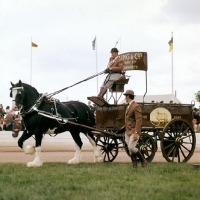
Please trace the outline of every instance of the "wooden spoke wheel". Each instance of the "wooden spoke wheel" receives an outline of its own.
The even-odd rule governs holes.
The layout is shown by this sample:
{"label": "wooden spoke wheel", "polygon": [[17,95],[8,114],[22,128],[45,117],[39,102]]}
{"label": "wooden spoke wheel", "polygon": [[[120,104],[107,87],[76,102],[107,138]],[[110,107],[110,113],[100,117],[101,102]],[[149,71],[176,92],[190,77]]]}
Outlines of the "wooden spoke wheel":
{"label": "wooden spoke wheel", "polygon": [[[146,160],[149,162],[151,162],[153,159],[155,155],[156,150],[155,143],[154,139],[151,137],[153,136],[151,136],[146,133],[142,133],[140,136],[137,146],[137,147],[141,152]],[[127,144],[125,142],[125,149],[126,153],[130,156]]]}
{"label": "wooden spoke wheel", "polygon": [[191,124],[190,125],[187,121],[180,119],[174,119],[168,123],[163,130],[161,138],[161,148],[163,155],[164,158],[169,162],[186,162],[190,159],[194,152],[196,144],[196,138],[195,133]]}
{"label": "wooden spoke wheel", "polygon": [[157,135],[158,135],[157,131],[153,130],[142,130],[142,134],[148,134],[154,141],[155,153],[158,149],[157,140]]}
{"label": "wooden spoke wheel", "polygon": [[153,159],[155,155],[156,150],[155,143],[154,139],[149,134],[143,133],[142,133],[139,139],[138,143],[138,147],[146,160],[149,162],[151,162]]}
{"label": "wooden spoke wheel", "polygon": [[118,144],[117,139],[110,137],[105,136],[103,137],[97,137],[96,142],[97,145],[100,146],[100,150],[104,157],[104,162],[111,162],[115,159],[118,154]]}

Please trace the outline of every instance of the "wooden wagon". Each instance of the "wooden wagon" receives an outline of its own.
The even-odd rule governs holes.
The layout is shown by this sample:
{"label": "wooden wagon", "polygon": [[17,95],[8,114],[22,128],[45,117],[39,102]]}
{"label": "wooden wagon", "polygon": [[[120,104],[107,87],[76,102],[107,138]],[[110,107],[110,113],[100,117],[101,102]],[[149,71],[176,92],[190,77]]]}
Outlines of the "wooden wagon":
{"label": "wooden wagon", "polygon": [[[141,70],[145,71],[146,79],[146,90],[143,98],[143,102],[136,102],[142,107],[142,116],[143,120],[142,125],[142,133],[138,143],[138,147],[148,162],[152,161],[155,155],[155,152],[160,148],[165,159],[169,162],[186,162],[190,159],[194,152],[196,144],[196,138],[192,123],[192,104],[180,104],[158,103],[148,103],[144,102],[144,98],[147,92],[147,52],[129,52],[124,54],[120,55],[125,64],[125,71],[130,70]],[[128,83],[129,79],[125,75],[115,82],[113,86],[110,90],[111,95],[107,101],[98,97],[88,97],[88,99],[94,102],[98,106],[96,110],[96,130],[92,131],[96,138],[96,142],[104,156],[104,162],[112,162],[117,156],[119,149],[123,149],[129,154],[124,138],[124,134],[123,127],[125,123],[125,118],[126,104],[119,104],[119,100],[124,91],[124,85]],[[110,105],[109,101],[114,98],[114,103]],[[157,142],[160,141],[160,144]]]}

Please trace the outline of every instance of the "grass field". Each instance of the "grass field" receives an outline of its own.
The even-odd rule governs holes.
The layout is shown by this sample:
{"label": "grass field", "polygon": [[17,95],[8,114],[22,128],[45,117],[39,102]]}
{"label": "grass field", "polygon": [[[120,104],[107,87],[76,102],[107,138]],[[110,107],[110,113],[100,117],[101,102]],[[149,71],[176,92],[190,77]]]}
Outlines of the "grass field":
{"label": "grass field", "polygon": [[137,169],[133,169],[130,163],[100,163],[96,164],[86,163],[82,163],[78,165],[68,165],[65,163],[46,163],[40,168],[27,168],[25,164],[19,164],[8,163],[4,164],[0,164],[0,200],[66,200],[87,200],[95,200],[99,199],[108,200],[118,200],[116,199],[131,200],[163,200],[200,200],[200,170],[195,170],[191,164],[183,163],[150,163],[146,169],[140,167]]}

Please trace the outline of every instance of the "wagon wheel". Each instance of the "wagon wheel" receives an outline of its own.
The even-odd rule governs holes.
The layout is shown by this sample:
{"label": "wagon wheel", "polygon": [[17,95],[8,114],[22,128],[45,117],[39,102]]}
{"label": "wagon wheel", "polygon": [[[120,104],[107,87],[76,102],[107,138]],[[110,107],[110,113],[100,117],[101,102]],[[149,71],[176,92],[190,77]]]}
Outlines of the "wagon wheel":
{"label": "wagon wheel", "polygon": [[186,162],[190,159],[194,152],[196,144],[196,138],[195,133],[192,126],[187,121],[180,119],[173,119],[167,124],[163,130],[161,140],[161,148],[163,156],[168,162]]}
{"label": "wagon wheel", "polygon": [[102,137],[97,137],[96,142],[97,145],[100,146],[100,150],[101,152],[104,156],[104,162],[111,162],[115,159],[118,154],[118,144],[117,139],[110,137],[104,136]]}
{"label": "wagon wheel", "polygon": [[147,134],[152,137],[153,141],[154,139],[155,153],[158,149],[157,138],[157,133],[158,135],[157,130],[142,130],[142,134]]}
{"label": "wagon wheel", "polygon": [[[156,150],[155,143],[154,139],[151,136],[146,133],[142,133],[140,136],[137,146],[137,147],[141,152],[146,160],[149,162],[151,162],[153,159],[155,155]],[[128,148],[126,142],[125,144],[125,149],[126,153],[130,156]]]}

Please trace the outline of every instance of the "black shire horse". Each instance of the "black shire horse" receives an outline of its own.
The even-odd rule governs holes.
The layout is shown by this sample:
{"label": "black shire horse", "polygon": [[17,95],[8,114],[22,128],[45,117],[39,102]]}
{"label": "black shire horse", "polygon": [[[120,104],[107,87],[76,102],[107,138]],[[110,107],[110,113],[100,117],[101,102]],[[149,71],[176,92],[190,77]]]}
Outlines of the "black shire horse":
{"label": "black shire horse", "polygon": [[[27,163],[27,167],[32,167],[43,166],[40,157],[41,145],[43,134],[47,133],[52,134],[56,134],[68,131],[70,132],[75,142],[76,148],[75,156],[67,162],[74,164],[80,162],[80,156],[82,144],[83,144],[80,137],[80,132],[84,133],[89,140],[92,145],[94,149],[94,162],[99,162],[103,161],[103,159],[97,148],[94,137],[90,130],[86,129],[86,128],[67,123],[66,121],[64,122],[57,120],[53,117],[50,118],[42,115],[38,114],[38,110],[43,112],[52,114],[52,116],[60,116],[60,119],[67,119],[76,123],[88,126],[93,127],[95,123],[94,116],[87,105],[83,103],[75,101],[62,103],[57,100],[45,98],[45,95],[39,94],[37,90],[33,87],[27,84],[23,83],[19,80],[20,81],[16,84],[11,83],[12,86],[10,95],[13,99],[13,103],[20,108],[20,112],[23,118],[25,130],[21,136],[18,141],[18,146],[23,149],[26,154],[32,153],[36,152],[35,159],[31,162]],[[23,145],[24,141],[31,137],[33,134],[35,137],[35,147],[29,145],[26,147]]]}

